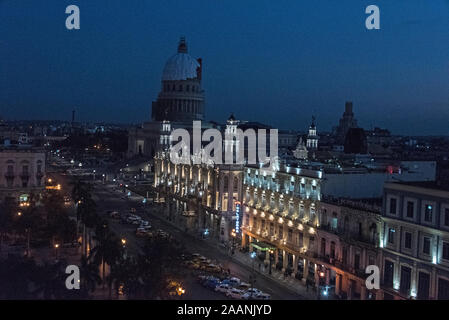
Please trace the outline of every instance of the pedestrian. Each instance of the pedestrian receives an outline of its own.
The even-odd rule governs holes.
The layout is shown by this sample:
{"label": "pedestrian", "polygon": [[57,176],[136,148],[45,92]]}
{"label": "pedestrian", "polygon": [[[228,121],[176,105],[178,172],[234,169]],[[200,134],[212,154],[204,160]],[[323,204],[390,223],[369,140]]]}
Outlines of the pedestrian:
{"label": "pedestrian", "polygon": [[306,279],[306,290],[308,293],[309,287],[309,279]]}
{"label": "pedestrian", "polygon": [[261,269],[261,263],[259,262],[258,267],[259,269],[259,273]]}

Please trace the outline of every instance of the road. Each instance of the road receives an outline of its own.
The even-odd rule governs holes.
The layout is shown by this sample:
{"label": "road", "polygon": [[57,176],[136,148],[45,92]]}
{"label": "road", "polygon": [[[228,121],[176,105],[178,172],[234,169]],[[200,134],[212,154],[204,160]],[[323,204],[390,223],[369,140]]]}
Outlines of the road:
{"label": "road", "polygon": [[[120,188],[111,184],[104,184],[96,181],[93,193],[93,197],[97,204],[97,209],[99,214],[104,214],[109,210],[115,210],[121,213],[125,213],[129,212],[131,208],[136,208],[138,214],[150,222],[154,229],[160,229],[170,234],[176,239],[185,245],[186,249],[192,253],[199,253],[210,259],[218,262],[226,269],[230,269],[232,275],[237,277],[246,282],[250,282],[249,277],[252,273],[252,269],[246,265],[238,262],[232,261],[229,256],[221,250],[209,240],[201,240],[185,233],[162,218],[162,215],[158,214],[158,209],[156,205],[146,205],[146,211],[140,199],[136,197],[127,197]],[[145,240],[135,235],[135,226],[126,224],[120,224],[117,220],[109,219],[109,224],[112,231],[118,236],[126,239],[126,248],[130,254],[136,254],[140,252]],[[273,299],[288,300],[306,299],[286,288],[282,285],[271,279],[257,275],[255,287],[271,295]],[[207,300],[218,299],[225,299],[225,296],[203,287],[198,283],[193,275],[185,279],[185,284],[188,289],[188,293],[185,298],[188,299],[203,299]],[[56,172],[49,174],[60,182],[63,190],[69,190],[70,186],[68,181],[69,177]]]}

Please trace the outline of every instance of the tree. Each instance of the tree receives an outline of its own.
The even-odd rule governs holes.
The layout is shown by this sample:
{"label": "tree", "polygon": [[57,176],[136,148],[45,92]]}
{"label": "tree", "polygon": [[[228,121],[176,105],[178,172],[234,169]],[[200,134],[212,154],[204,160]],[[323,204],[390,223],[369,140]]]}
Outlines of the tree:
{"label": "tree", "polygon": [[99,226],[96,231],[94,238],[96,242],[96,246],[92,249],[91,254],[88,258],[92,258],[94,262],[98,266],[102,265],[102,274],[103,288],[106,282],[105,271],[105,265],[107,264],[112,267],[122,256],[122,246],[119,239],[111,232],[106,228]]}
{"label": "tree", "polygon": [[99,274],[99,269],[97,264],[90,262],[86,256],[81,256],[80,274],[81,288],[80,288],[85,296],[88,296],[89,292],[94,292],[97,285],[101,284],[101,278]]}

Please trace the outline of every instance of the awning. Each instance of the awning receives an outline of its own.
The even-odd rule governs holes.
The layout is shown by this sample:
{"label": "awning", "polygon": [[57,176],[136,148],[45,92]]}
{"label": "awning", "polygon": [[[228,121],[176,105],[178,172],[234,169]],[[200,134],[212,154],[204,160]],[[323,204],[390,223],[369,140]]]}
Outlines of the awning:
{"label": "awning", "polygon": [[262,251],[274,250],[277,248],[270,244],[265,242],[260,241],[258,242],[253,242],[252,241],[251,246]]}

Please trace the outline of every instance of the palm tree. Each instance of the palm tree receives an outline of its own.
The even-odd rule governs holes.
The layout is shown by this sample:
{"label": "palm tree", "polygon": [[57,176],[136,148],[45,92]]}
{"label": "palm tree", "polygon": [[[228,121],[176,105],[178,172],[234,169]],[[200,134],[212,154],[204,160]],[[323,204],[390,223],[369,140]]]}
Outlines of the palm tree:
{"label": "palm tree", "polygon": [[92,249],[90,257],[98,266],[102,265],[102,273],[103,289],[106,282],[105,272],[105,268],[106,264],[112,267],[122,256],[122,246],[119,239],[111,232],[106,228],[99,226],[95,235],[94,239],[96,242],[96,246]]}
{"label": "palm tree", "polygon": [[98,265],[92,263],[84,256],[82,256],[81,259],[80,271],[81,283],[81,288],[84,294],[88,297],[89,292],[94,292],[97,285],[101,284],[101,278],[99,274]]}
{"label": "palm tree", "polygon": [[54,264],[50,264],[46,262],[43,266],[39,266],[36,273],[33,278],[35,283],[35,288],[32,293],[37,294],[44,299],[61,299],[66,298],[69,294],[67,289],[65,286],[65,281],[67,276],[65,273],[65,269],[67,265],[67,261],[61,260]]}

